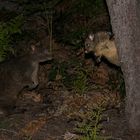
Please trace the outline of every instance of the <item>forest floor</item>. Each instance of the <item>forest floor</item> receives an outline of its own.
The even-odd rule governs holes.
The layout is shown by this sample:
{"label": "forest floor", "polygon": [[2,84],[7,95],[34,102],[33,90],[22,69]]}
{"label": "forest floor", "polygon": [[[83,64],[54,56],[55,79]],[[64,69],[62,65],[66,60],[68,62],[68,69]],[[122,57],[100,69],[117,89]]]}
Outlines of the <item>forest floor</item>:
{"label": "forest floor", "polygon": [[[95,65],[94,59],[89,58],[85,58],[84,52],[83,48],[75,50],[72,46],[59,42],[52,38],[53,54],[54,58],[52,62],[40,65],[38,79],[39,77],[39,86],[35,89],[31,91],[24,89],[18,99],[17,106],[11,115],[0,118],[0,140],[139,140],[134,133],[129,131],[124,114],[124,98],[123,98],[120,90],[123,82],[122,75],[120,69],[107,63],[104,61],[98,65]],[[48,45],[49,39],[46,33],[46,27],[44,28],[45,24],[41,16],[35,15],[28,20],[27,19],[25,26],[26,30],[33,31],[38,36],[29,42],[35,42],[40,41],[44,45]],[[29,45],[28,35],[25,40],[21,41],[17,44],[19,51],[26,51],[25,46]],[[95,28],[100,24],[106,24],[106,16],[102,16],[94,21]],[[1,17],[6,17],[5,13],[1,11]],[[76,16],[77,22],[78,20]]]}
{"label": "forest floor", "polygon": [[[39,76],[39,86],[35,90],[29,91],[25,89],[22,93],[18,100],[17,107],[12,115],[2,118],[0,122],[0,139],[3,140],[59,140],[99,140],[97,139],[106,140],[125,140],[124,132],[128,131],[126,124],[126,120],[124,120],[124,113],[123,102],[120,97],[120,94],[118,88],[119,81],[117,76],[118,70],[102,62],[99,66],[94,66],[94,60],[90,59],[85,59],[83,52],[79,57],[75,51],[71,50],[69,46],[64,46],[60,44],[54,43],[53,48],[54,60],[48,64],[44,64],[40,65]],[[131,135],[128,134],[128,137],[132,140]],[[21,113],[15,113],[19,111]]]}

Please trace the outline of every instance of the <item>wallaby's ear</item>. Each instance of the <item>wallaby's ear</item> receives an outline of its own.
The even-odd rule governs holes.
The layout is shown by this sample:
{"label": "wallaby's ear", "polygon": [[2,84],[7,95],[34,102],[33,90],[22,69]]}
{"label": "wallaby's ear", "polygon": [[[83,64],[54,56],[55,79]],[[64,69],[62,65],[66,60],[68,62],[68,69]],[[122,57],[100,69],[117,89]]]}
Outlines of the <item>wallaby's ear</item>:
{"label": "wallaby's ear", "polygon": [[92,32],[91,34],[89,34],[88,38],[93,41],[95,36]]}
{"label": "wallaby's ear", "polygon": [[31,47],[31,51],[32,53],[36,52],[38,47],[40,47],[41,44],[40,41],[39,42],[32,44],[31,43],[30,49]]}
{"label": "wallaby's ear", "polygon": [[36,50],[36,46],[32,44],[31,47],[31,51],[33,54]]}
{"label": "wallaby's ear", "polygon": [[37,42],[35,46],[38,46],[36,47],[41,46],[41,42],[39,42],[41,41]]}

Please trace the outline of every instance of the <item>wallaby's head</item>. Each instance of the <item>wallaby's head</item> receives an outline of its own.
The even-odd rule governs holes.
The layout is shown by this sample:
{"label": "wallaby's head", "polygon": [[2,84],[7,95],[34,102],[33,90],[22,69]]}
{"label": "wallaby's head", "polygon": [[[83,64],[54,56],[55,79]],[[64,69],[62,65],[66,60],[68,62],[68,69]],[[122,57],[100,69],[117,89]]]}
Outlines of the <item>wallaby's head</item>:
{"label": "wallaby's head", "polygon": [[31,54],[34,60],[38,61],[39,62],[43,62],[47,61],[52,60],[52,53],[48,51],[48,49],[47,48],[43,46],[43,47],[39,45],[33,45],[32,43],[31,48]]}
{"label": "wallaby's head", "polygon": [[111,35],[112,35],[112,33],[104,31],[101,31],[94,34],[92,33],[89,34],[85,41],[85,52],[86,54],[94,51],[95,46],[100,42],[107,40],[109,40]]}

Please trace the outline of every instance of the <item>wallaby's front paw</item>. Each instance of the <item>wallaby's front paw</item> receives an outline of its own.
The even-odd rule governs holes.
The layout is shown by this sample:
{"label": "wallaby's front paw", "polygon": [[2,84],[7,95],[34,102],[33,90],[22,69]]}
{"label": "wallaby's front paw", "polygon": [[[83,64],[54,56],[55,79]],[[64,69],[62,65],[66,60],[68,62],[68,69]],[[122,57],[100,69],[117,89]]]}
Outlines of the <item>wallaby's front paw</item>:
{"label": "wallaby's front paw", "polygon": [[38,83],[33,83],[29,85],[28,84],[28,89],[31,90],[35,89],[38,85]]}

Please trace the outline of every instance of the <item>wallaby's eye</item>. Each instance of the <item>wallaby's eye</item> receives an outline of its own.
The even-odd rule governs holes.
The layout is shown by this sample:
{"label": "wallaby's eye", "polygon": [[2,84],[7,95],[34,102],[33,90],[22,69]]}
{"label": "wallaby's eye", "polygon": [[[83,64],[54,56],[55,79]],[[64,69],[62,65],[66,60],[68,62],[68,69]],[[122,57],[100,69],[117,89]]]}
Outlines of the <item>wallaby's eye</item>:
{"label": "wallaby's eye", "polygon": [[87,43],[86,46],[87,47],[91,46]]}

